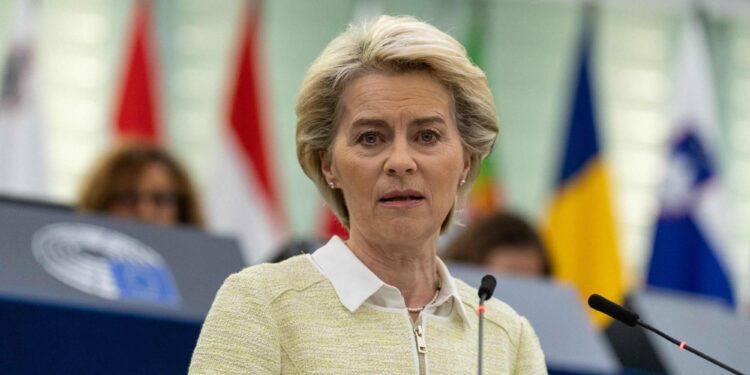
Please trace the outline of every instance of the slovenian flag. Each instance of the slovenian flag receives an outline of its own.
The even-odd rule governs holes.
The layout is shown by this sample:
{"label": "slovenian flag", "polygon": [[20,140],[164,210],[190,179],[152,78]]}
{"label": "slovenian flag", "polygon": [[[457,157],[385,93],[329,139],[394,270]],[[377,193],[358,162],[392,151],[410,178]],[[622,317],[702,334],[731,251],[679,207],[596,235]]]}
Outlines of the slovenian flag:
{"label": "slovenian flag", "polygon": [[[595,96],[592,90],[590,57],[591,35],[584,29],[580,46],[572,105],[569,114],[567,132],[563,146],[562,164],[544,232],[544,236],[549,249],[555,278],[571,284],[578,289],[582,300],[586,300],[590,294],[597,293],[616,301],[621,301],[624,293],[624,288],[621,277],[621,263],[608,172],[600,151],[594,100]],[[604,315],[591,313],[591,317],[600,327],[608,320]]]}
{"label": "slovenian flag", "polygon": [[656,224],[652,255],[648,271],[647,285],[685,291],[718,297],[730,305],[735,305],[727,256],[729,236],[724,232],[728,226],[728,215],[722,201],[722,187],[717,177],[715,157],[719,138],[711,72],[705,36],[698,15],[690,15],[684,22],[675,76],[674,98],[672,118],[674,122],[671,153],[668,161],[662,193],[661,211]]}

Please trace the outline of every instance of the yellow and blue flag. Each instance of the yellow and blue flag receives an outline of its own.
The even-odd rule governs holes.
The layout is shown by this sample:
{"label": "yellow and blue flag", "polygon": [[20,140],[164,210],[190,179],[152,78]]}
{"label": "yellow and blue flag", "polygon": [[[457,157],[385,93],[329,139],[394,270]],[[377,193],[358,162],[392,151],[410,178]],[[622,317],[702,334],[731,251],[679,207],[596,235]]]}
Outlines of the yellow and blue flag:
{"label": "yellow and blue flag", "polygon": [[[545,240],[549,249],[555,277],[576,287],[585,301],[590,294],[597,293],[617,302],[622,300],[624,292],[614,210],[610,194],[610,183],[606,166],[602,158],[597,131],[594,94],[592,90],[590,55],[591,40],[589,34],[584,31],[580,45],[573,99],[568,120],[568,127],[563,148],[562,163],[544,231]],[[599,327],[609,320],[604,315],[592,313],[592,317]]]}

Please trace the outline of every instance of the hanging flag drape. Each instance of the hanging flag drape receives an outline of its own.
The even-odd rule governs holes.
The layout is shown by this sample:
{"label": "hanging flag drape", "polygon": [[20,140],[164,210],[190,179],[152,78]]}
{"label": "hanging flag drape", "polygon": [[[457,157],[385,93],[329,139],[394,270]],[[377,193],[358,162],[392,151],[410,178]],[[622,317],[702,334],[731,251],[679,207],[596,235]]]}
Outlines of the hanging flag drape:
{"label": "hanging flag drape", "polygon": [[[504,202],[502,189],[500,181],[499,170],[495,157],[498,145],[495,150],[483,161],[478,175],[469,193],[466,206],[466,218],[471,220],[491,213],[502,208]],[[487,25],[487,5],[484,0],[471,1],[472,19],[465,44],[467,52],[473,63],[483,69],[485,64],[484,58],[485,36],[488,32]]]}
{"label": "hanging flag drape", "polygon": [[0,193],[30,197],[45,198],[48,193],[47,164],[43,125],[40,110],[40,104],[38,92],[38,77],[34,44],[34,4],[28,0],[19,0],[17,4],[17,13],[12,27],[10,45],[4,62],[2,80],[2,91],[0,95],[0,177]]}
{"label": "hanging flag drape", "polygon": [[726,230],[729,225],[727,211],[723,203],[723,188],[717,174],[715,156],[718,149],[719,135],[714,94],[714,87],[704,31],[697,15],[692,14],[684,21],[675,74],[673,113],[672,148],[663,185],[661,209],[656,225],[652,254],[648,270],[647,283],[652,286],[692,292],[716,297],[731,305],[735,302],[729,269],[731,262],[727,259],[729,247]]}
{"label": "hanging flag drape", "polygon": [[[621,276],[621,268],[608,172],[602,157],[599,143],[590,65],[590,35],[584,31],[579,50],[573,100],[563,149],[562,164],[544,233],[550,252],[555,277],[571,284],[577,288],[583,301],[591,294],[597,293],[617,302],[621,301],[624,294]],[[609,320],[602,315],[591,313],[592,318],[600,326]]]}
{"label": "hanging flag drape", "polygon": [[268,145],[272,143],[263,113],[257,42],[261,6],[254,2],[243,21],[242,32],[236,55],[235,73],[232,82],[226,121],[220,132],[215,156],[206,186],[206,199],[210,225],[217,230],[238,236],[248,264],[270,260],[285,238],[284,222],[273,173],[271,153]]}
{"label": "hanging flag drape", "polygon": [[115,136],[119,138],[133,138],[150,141],[161,141],[162,137],[158,112],[159,106],[156,72],[155,41],[151,24],[152,10],[152,0],[136,0],[135,4],[127,49],[124,55],[122,82],[115,112]]}

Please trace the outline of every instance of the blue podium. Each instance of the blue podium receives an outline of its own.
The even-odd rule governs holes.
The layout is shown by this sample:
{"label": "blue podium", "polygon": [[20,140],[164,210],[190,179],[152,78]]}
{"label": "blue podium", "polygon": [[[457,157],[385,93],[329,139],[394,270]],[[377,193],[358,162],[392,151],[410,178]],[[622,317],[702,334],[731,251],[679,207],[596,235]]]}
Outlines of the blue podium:
{"label": "blue podium", "polygon": [[55,207],[0,201],[0,374],[185,374],[203,320],[218,289],[228,274],[241,270],[245,265],[235,240],[213,236],[187,228],[165,228],[94,215],[83,215]]}

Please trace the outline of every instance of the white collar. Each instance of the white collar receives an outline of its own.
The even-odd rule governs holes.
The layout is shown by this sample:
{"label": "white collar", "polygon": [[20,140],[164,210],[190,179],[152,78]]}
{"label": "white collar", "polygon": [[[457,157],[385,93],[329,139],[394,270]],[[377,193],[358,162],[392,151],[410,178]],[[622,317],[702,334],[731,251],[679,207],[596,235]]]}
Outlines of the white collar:
{"label": "white collar", "polygon": [[[405,308],[403,297],[398,289],[385,283],[357,258],[339,237],[334,236],[328,243],[313,253],[311,257],[321,272],[332,284],[341,302],[350,312],[354,312],[363,304],[368,301],[379,306],[389,308]],[[459,314],[465,323],[469,322],[454,280],[443,262],[437,257],[438,274],[441,279],[442,287],[439,295],[433,305],[438,307],[452,300],[453,309]]]}

